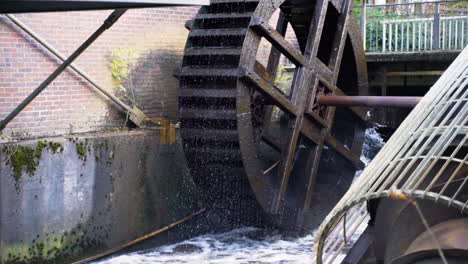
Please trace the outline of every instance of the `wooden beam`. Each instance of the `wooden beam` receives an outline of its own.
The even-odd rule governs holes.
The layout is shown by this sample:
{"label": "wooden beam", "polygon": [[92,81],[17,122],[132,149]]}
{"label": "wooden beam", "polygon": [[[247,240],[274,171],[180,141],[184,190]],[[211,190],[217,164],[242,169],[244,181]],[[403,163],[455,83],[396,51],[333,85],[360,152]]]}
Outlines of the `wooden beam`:
{"label": "wooden beam", "polygon": [[322,135],[320,134],[321,128],[318,127],[313,124],[312,121],[308,120],[309,119],[304,119],[302,123],[301,129],[301,133],[305,136],[310,140],[316,144],[321,144],[319,143],[323,141],[322,139]]}
{"label": "wooden beam", "polygon": [[273,101],[275,105],[284,111],[295,116],[299,116],[299,110],[280,90],[268,81],[258,75],[257,73],[249,71],[242,74],[242,78],[254,84],[258,91],[268,98]]}
{"label": "wooden beam", "polygon": [[323,128],[327,128],[328,126],[327,121],[321,117],[317,113],[313,111],[308,111],[310,112],[305,112],[305,114],[308,118],[309,117],[318,124],[322,126]]}
{"label": "wooden beam", "polygon": [[306,58],[291,44],[277,31],[268,24],[268,22],[260,18],[252,18],[251,28],[255,31],[260,35],[265,38],[276,48],[284,55],[294,63],[297,65],[308,68],[310,64],[308,59]]}

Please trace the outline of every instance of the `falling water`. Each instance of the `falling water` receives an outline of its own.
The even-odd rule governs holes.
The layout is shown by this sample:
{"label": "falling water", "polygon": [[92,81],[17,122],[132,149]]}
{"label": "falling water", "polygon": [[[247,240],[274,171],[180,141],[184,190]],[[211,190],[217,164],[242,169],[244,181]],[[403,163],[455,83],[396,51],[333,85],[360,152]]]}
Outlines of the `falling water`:
{"label": "falling water", "polygon": [[[170,264],[189,263],[237,264],[242,263],[312,263],[312,254],[311,250],[314,242],[314,233],[299,238],[295,237],[289,237],[261,229],[250,227],[245,227],[219,234],[208,234],[200,236],[178,243],[159,247],[149,250],[142,251],[119,256],[95,262],[95,264],[143,264],[166,263]],[[367,165],[383,145],[383,140],[374,128],[367,129],[361,160]],[[344,254],[337,258],[342,259]],[[357,176],[361,173],[357,172]]]}

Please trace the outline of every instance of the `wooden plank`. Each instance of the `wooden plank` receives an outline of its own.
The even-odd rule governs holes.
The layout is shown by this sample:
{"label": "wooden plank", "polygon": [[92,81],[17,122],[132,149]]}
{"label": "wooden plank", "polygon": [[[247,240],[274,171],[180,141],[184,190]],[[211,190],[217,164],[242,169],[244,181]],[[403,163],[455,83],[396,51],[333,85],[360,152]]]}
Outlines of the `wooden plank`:
{"label": "wooden plank", "polygon": [[323,127],[326,128],[328,127],[327,121],[321,117],[315,112],[313,111],[308,111],[310,112],[305,112],[306,116],[312,118],[313,122],[314,121]]}
{"label": "wooden plank", "polygon": [[252,29],[269,41],[272,45],[276,48],[284,55],[294,63],[297,65],[308,68],[310,64],[308,59],[306,58],[291,44],[277,31],[273,28],[267,22],[262,19],[258,18],[253,18],[251,25]]}
{"label": "wooden plank", "polygon": [[347,1],[343,1],[344,5],[343,12],[339,15],[338,22],[337,30],[335,34],[333,43],[332,52],[329,65],[333,72],[335,72],[335,84],[338,76],[346,40],[348,34],[349,20],[352,19],[352,15],[349,14],[353,1],[349,0],[345,0]]}
{"label": "wooden plank", "polygon": [[329,84],[330,84],[334,83],[335,75],[335,73],[319,59],[317,58],[316,57],[313,61],[313,67],[315,67],[316,74],[318,75],[320,80]]}
{"label": "wooden plank", "polygon": [[323,141],[322,139],[322,135],[320,133],[321,129],[313,124],[312,121],[308,120],[309,119],[304,119],[302,123],[301,129],[301,133],[305,136],[310,140],[316,144],[321,144],[319,143]]}
{"label": "wooden plank", "polygon": [[314,157],[313,159],[308,161],[307,167],[307,171],[311,172],[306,186],[307,191],[305,195],[303,208],[303,212],[305,212],[310,209],[310,204],[314,190],[314,188],[316,181],[321,159],[321,155],[323,151],[323,150],[324,143],[322,139],[321,141],[315,148],[314,153]]}
{"label": "wooden plank", "polygon": [[280,186],[278,194],[272,203],[271,213],[275,214],[279,214],[283,205],[285,195],[287,190],[288,184],[292,169],[293,165],[294,157],[296,152],[298,140],[300,135],[300,131],[302,126],[303,116],[298,116],[294,121],[294,127],[290,128],[291,132],[287,144],[284,146],[281,157],[282,156],[279,169]]}
{"label": "wooden plank", "polygon": [[254,84],[258,91],[267,97],[274,102],[274,104],[282,110],[286,112],[295,116],[299,115],[299,110],[281,91],[268,81],[258,75],[254,72],[246,72],[242,78]]}

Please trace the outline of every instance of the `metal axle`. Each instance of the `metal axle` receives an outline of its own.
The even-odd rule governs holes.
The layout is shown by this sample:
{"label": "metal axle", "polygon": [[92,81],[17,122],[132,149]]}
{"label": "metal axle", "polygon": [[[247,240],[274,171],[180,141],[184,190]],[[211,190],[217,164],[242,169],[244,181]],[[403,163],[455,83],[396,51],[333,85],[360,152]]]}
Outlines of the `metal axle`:
{"label": "metal axle", "polygon": [[322,96],[317,97],[317,103],[321,105],[334,106],[342,106],[351,107],[355,106],[372,107],[383,107],[406,108],[413,108],[420,102],[423,97],[413,97],[391,96]]}

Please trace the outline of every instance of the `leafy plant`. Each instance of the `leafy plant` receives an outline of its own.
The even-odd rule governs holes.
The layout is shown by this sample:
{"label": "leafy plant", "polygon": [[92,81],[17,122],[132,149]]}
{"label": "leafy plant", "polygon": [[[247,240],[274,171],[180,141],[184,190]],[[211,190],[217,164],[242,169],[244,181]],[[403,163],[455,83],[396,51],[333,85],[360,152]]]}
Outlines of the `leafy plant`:
{"label": "leafy plant", "polygon": [[289,74],[287,74],[287,70],[282,66],[280,65],[278,69],[278,72],[275,79],[274,83],[279,89],[285,93],[289,92],[286,90],[288,89],[287,84],[292,78],[293,77]]}
{"label": "leafy plant", "polygon": [[7,135],[0,132],[0,141],[8,141],[6,142],[11,141],[11,138]]}
{"label": "leafy plant", "polygon": [[121,47],[116,49],[112,51],[112,60],[109,64],[109,69],[110,67],[112,77],[117,84],[114,90],[115,93],[118,98],[134,106],[138,105],[137,99],[135,95],[135,88],[133,84],[133,77],[132,70],[135,65],[135,63],[138,58],[146,53],[133,49],[125,47]]}

